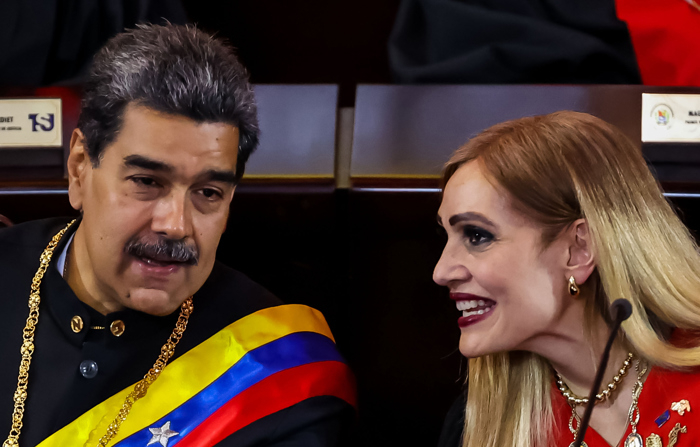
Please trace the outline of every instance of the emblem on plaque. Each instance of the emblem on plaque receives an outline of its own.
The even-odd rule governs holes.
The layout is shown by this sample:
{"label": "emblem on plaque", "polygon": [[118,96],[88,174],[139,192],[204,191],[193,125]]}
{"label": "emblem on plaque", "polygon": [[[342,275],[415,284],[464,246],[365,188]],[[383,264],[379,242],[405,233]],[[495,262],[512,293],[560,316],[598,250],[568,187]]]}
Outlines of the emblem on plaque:
{"label": "emblem on plaque", "polygon": [[658,126],[663,127],[669,126],[670,123],[673,116],[673,112],[669,106],[665,104],[659,104],[653,109],[652,113],[652,117]]}

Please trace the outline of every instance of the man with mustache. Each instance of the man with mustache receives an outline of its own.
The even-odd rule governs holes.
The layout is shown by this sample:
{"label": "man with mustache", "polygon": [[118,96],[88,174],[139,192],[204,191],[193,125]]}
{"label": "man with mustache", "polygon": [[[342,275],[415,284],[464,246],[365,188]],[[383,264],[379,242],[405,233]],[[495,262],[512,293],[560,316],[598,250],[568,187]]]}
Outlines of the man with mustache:
{"label": "man with mustache", "polygon": [[9,433],[2,446],[136,445],[223,446],[335,446],[346,423],[353,419],[354,393],[351,374],[337,351],[321,313],[304,306],[286,306],[247,277],[214,261],[216,250],[227,221],[231,200],[248,158],[259,142],[255,101],[245,70],[227,45],[192,27],[148,25],[114,36],[96,56],[85,88],[79,124],[72,135],[68,164],[70,204],[82,214],[76,221],[54,219],[24,224],[0,231],[0,278],[4,316],[0,334],[0,433]]}

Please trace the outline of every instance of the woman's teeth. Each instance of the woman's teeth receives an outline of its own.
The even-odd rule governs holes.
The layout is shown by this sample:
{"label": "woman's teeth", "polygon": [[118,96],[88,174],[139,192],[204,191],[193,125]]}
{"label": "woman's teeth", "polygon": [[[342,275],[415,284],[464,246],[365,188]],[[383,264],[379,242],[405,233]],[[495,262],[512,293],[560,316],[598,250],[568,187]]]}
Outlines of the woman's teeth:
{"label": "woman's teeth", "polygon": [[476,315],[482,315],[492,310],[492,307],[486,307],[488,308],[481,309],[477,311],[463,311],[462,317],[466,317]]}
{"label": "woman's teeth", "polygon": [[487,304],[482,300],[460,300],[462,301],[457,301],[456,304],[458,310],[463,311],[485,306]]}
{"label": "woman's teeth", "polygon": [[463,312],[463,316],[466,317],[476,315],[482,315],[486,313],[491,311],[495,303],[490,300],[486,302],[482,300],[461,300],[456,302],[457,309]]}

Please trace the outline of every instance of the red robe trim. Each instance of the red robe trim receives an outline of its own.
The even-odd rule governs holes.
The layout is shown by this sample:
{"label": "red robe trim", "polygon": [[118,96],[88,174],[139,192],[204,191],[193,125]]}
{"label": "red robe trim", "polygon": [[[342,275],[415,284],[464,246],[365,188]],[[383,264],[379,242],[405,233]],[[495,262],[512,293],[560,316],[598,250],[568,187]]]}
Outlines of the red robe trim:
{"label": "red robe trim", "polygon": [[615,0],[618,18],[627,24],[637,59],[643,83],[647,85],[664,86],[700,86],[700,11],[683,0]]}

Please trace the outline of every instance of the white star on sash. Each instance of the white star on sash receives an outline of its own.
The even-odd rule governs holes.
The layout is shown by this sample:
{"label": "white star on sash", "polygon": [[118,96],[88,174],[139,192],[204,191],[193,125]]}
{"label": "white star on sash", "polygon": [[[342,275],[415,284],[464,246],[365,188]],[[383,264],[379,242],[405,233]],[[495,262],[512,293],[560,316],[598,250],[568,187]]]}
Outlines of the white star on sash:
{"label": "white star on sash", "polygon": [[154,435],[147,445],[155,444],[156,443],[160,443],[163,447],[167,447],[168,442],[169,438],[180,434],[170,429],[170,421],[167,421],[162,427],[158,428],[149,428],[149,431]]}

